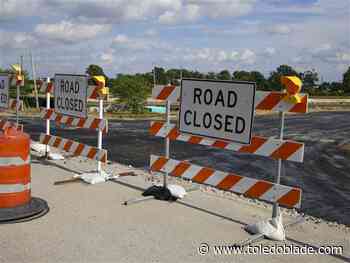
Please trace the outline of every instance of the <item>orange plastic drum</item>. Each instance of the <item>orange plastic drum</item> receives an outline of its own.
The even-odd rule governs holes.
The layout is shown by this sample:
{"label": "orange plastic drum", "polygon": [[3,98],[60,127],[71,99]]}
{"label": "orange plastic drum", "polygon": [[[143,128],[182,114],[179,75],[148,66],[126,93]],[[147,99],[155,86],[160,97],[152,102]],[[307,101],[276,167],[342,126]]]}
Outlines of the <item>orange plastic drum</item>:
{"label": "orange plastic drum", "polygon": [[12,127],[7,129],[3,132],[0,132],[0,208],[11,208],[27,204],[31,199],[30,180],[31,182],[30,174],[31,170],[30,163],[30,138],[28,134],[15,130],[17,129]]}

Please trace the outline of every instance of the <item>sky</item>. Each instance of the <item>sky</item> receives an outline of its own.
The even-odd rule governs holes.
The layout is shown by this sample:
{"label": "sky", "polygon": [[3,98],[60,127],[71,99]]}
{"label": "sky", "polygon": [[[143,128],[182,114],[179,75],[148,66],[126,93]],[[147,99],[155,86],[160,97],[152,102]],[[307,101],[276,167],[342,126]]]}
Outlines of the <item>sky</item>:
{"label": "sky", "polygon": [[102,66],[106,74],[111,77],[119,73],[150,72],[155,65],[166,68],[183,68],[205,72],[227,69],[231,72],[238,70],[256,70],[262,72],[266,77],[281,64],[289,64],[299,71],[316,70],[323,81],[341,81],[343,74],[350,65],[350,0],[0,0],[0,67],[8,68],[10,64],[17,63],[20,56],[24,55],[24,67],[31,72],[30,53],[33,55],[38,77],[53,77],[55,73],[84,73],[88,64],[96,64]]}

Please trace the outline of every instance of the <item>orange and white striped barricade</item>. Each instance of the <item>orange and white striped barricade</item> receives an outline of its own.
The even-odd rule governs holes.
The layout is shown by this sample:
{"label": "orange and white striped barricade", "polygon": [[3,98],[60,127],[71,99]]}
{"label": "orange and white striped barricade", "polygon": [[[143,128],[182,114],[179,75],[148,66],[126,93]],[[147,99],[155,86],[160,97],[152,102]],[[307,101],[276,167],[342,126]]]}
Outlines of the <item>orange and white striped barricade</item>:
{"label": "orange and white striped barricade", "polygon": [[30,174],[31,170],[30,145],[30,139],[29,135],[18,130],[14,127],[6,127],[3,132],[0,132],[0,223],[10,223],[30,220],[46,214],[48,211],[48,207],[46,202],[39,198],[32,198],[31,193],[31,178]]}
{"label": "orange and white striped barricade", "polygon": [[[276,178],[274,183],[266,181],[249,178],[230,173],[215,170],[211,168],[203,167],[182,161],[171,159],[167,151],[164,156],[151,155],[150,170],[177,177],[188,179],[198,183],[212,186],[222,190],[229,191],[240,194],[250,198],[259,199],[274,204],[272,219],[267,220],[247,227],[247,231],[257,234],[255,237],[267,237],[277,240],[284,240],[284,231],[279,210],[279,206],[283,206],[289,208],[300,208],[302,189],[288,186],[280,185],[280,178],[282,166],[282,160],[303,163],[304,155],[304,144],[290,140],[284,140],[283,136],[285,112],[298,113],[306,113],[308,110],[308,95],[304,94],[299,94],[300,88],[295,88],[292,93],[287,85],[287,91],[280,92],[256,91],[253,105],[255,110],[262,110],[279,112],[281,120],[280,135],[278,139],[272,137],[252,136],[249,144],[243,144],[237,143],[227,140],[214,138],[200,135],[181,132],[175,125],[168,122],[152,122],[149,130],[151,135],[173,140],[196,144],[228,150],[240,153],[252,154],[267,157],[278,161],[278,166]],[[167,105],[173,102],[179,102],[181,95],[181,87],[172,85],[162,86],[156,84],[152,92],[152,98],[160,100],[167,101]]]}
{"label": "orange and white striped barricade", "polygon": [[[17,101],[18,100],[9,98],[9,93],[10,85],[13,81],[12,80],[12,76],[8,74],[0,74],[0,110],[6,111],[11,110],[16,110],[16,112],[18,107],[19,110],[23,110],[23,102],[21,99],[19,102],[19,106],[17,107]],[[9,121],[5,120],[0,120],[0,129],[5,129],[9,127],[18,127],[19,130],[23,130],[23,125],[21,125],[17,123],[13,123]]]}
{"label": "orange and white striped barricade", "polygon": [[[106,134],[108,131],[108,121],[103,118],[103,101],[105,96],[104,94],[100,95],[100,91],[105,90],[104,83],[100,85],[98,81],[96,86],[86,86],[86,98],[99,100],[99,118],[91,117],[81,117],[64,114],[56,111],[50,108],[50,94],[55,92],[55,85],[58,83],[57,76],[75,76],[73,75],[56,74],[54,82],[50,82],[49,79],[45,82],[39,82],[39,90],[46,93],[47,102],[46,109],[43,109],[41,113],[41,117],[46,120],[46,134],[40,134],[40,143],[47,145],[46,156],[49,157],[50,155],[48,146],[54,147],[66,152],[73,154],[73,156],[82,156],[97,161],[97,173],[86,173],[81,175],[81,178],[91,183],[105,181],[111,178],[111,176],[102,170],[101,164],[107,162],[107,151],[102,148],[102,134]],[[72,127],[89,129],[98,131],[97,147],[88,146],[74,141],[50,135],[50,120],[54,121],[57,124],[63,124],[67,127]]]}

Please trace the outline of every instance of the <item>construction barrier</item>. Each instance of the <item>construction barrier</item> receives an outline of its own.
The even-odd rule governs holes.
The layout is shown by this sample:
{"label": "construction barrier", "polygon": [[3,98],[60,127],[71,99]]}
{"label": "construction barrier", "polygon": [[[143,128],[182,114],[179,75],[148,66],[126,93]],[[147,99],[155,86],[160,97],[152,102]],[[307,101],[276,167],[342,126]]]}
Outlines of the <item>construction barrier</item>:
{"label": "construction barrier", "polygon": [[214,139],[201,136],[181,133],[177,129],[175,124],[168,124],[161,122],[152,122],[149,131],[151,135],[190,143],[193,144],[197,144],[244,153],[248,153],[263,156],[269,157],[273,159],[279,159],[297,162],[303,162],[304,152],[304,145],[305,144],[288,140],[281,140],[273,138],[266,138],[258,136],[253,136],[250,145],[243,145],[223,140]]}
{"label": "construction barrier", "polygon": [[[256,91],[255,98],[255,110],[261,110],[283,112],[306,113],[308,110],[308,96],[305,94],[300,94],[301,98],[301,103],[291,103],[285,100],[287,94],[283,92]],[[173,103],[179,101],[181,88],[178,86],[170,85],[166,86],[156,85],[152,91],[152,98],[159,100],[164,100],[169,101]]]}
{"label": "construction barrier", "polygon": [[0,132],[0,223],[6,223],[20,220],[21,221],[32,219],[45,214],[48,212],[48,208],[47,204],[44,200],[37,198],[32,198],[31,193],[31,177],[30,154],[30,138],[28,134],[19,131],[13,127],[4,128],[4,132]]}
{"label": "construction barrier", "polygon": [[[16,123],[13,123],[6,120],[0,120],[0,129],[3,129],[9,127],[9,126],[18,127],[19,130],[23,129],[23,126],[19,124],[19,111],[22,111],[24,107],[23,106],[23,101],[19,99],[19,88],[24,85],[24,81],[23,77],[19,77],[20,72],[18,72],[14,75],[8,74],[0,74],[0,98],[1,96],[0,110],[7,111],[15,110],[16,112]],[[17,99],[13,99],[9,98],[9,90],[11,85],[15,85],[17,89]]]}
{"label": "construction barrier", "polygon": [[89,159],[100,161],[105,163],[107,160],[107,151],[103,149],[101,150],[94,147],[83,144],[67,139],[55,136],[49,135],[48,135],[41,133],[40,136],[40,140],[39,138],[40,143],[54,147],[69,153],[73,154],[73,156],[81,156],[85,157]]}
{"label": "construction barrier", "polygon": [[1,146],[0,149],[0,208],[7,208],[22,205],[30,201],[30,154],[29,137],[27,134],[16,132],[16,130],[11,128],[6,128],[5,133],[1,134],[0,141]]}
{"label": "construction barrier", "polygon": [[180,161],[166,158],[161,156],[151,155],[150,168],[151,170],[170,174],[175,177],[180,177],[197,183],[209,185],[219,189],[236,193],[242,194],[246,197],[258,199],[268,202],[273,203],[277,202],[279,205],[291,208],[300,208],[301,193],[300,189],[282,185],[271,183],[267,181],[254,179],[237,175],[236,174],[219,171],[210,168],[198,166],[185,161]]}
{"label": "construction barrier", "polygon": [[[61,113],[56,110],[57,105],[55,105],[55,109],[50,109],[50,94],[55,92],[55,82],[51,82],[49,79],[45,82],[38,80],[39,90],[46,93],[47,103],[47,107],[41,111],[41,117],[46,120],[46,134],[42,133],[41,132],[39,142],[45,145],[54,147],[66,152],[73,154],[73,156],[81,156],[98,161],[97,170],[98,174],[101,174],[101,163],[107,163],[107,151],[102,148],[102,133],[106,134],[108,131],[108,121],[103,118],[103,101],[106,96],[107,90],[104,86],[104,77],[102,80],[99,76],[94,78],[98,85],[89,85],[80,88],[86,88],[86,92],[87,94],[86,99],[97,99],[99,103],[99,118],[91,117],[81,117],[73,116]],[[58,124],[63,124],[68,127],[72,127],[90,129],[98,131],[98,146],[94,147],[67,139],[50,135],[50,120],[54,121]],[[47,147],[46,155],[49,156],[49,148]],[[67,76],[74,77],[74,75],[65,75]],[[76,76],[80,78],[85,76]]]}
{"label": "construction barrier", "polygon": [[[304,158],[304,144],[290,140],[284,140],[283,136],[285,112],[298,113],[306,113],[308,109],[308,95],[298,93],[301,88],[301,82],[296,77],[282,77],[282,83],[287,87],[286,91],[278,92],[256,91],[252,101],[253,110],[275,111],[280,113],[281,120],[280,135],[278,139],[273,137],[267,138],[259,136],[251,136],[250,144],[242,144],[218,138],[214,138],[200,135],[182,132],[175,124],[170,123],[169,116],[171,103],[180,102],[181,94],[181,87],[172,85],[161,86],[155,85],[151,95],[154,99],[166,101],[167,113],[166,122],[151,122],[149,131],[151,135],[164,138],[168,141],[174,140],[218,148],[243,153],[263,156],[279,161],[275,183],[241,176],[233,173],[218,171],[211,168],[198,166],[188,162],[171,159],[169,145],[165,148],[165,156],[150,155],[150,170],[163,173],[165,177],[163,186],[166,187],[166,175],[187,179],[200,184],[209,185],[222,190],[241,194],[249,198],[262,200],[274,204],[272,219],[281,223],[279,206],[290,208],[300,208],[302,189],[293,187],[280,185],[280,180],[282,165],[282,160],[302,163]],[[282,224],[277,223],[272,226],[270,220],[247,228],[256,233],[278,240],[284,240],[284,230]],[[190,80],[198,83],[193,84],[194,89],[200,90],[199,80]],[[266,229],[273,229],[274,234],[278,231],[278,235],[270,235]],[[203,92],[201,91],[193,97],[198,100]],[[239,86],[244,82],[235,82]],[[210,111],[207,105],[204,111]],[[216,85],[224,85],[217,81]],[[225,100],[221,96],[221,101]],[[250,85],[254,84],[246,82]]]}

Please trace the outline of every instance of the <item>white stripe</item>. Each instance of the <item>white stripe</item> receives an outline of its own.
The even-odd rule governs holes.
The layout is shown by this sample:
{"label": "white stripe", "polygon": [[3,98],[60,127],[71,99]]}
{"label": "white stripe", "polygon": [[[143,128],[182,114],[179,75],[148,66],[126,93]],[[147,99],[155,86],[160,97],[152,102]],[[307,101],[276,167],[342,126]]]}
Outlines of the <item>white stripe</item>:
{"label": "white stripe", "polygon": [[211,176],[206,179],[204,183],[210,185],[217,186],[227,175],[228,177],[228,173],[220,171],[214,171],[214,172]]}
{"label": "white stripe", "polygon": [[94,158],[97,160],[101,160],[104,155],[106,156],[106,160],[107,158],[107,151],[105,150],[98,150]]}
{"label": "white stripe", "polygon": [[254,154],[258,155],[269,156],[282,144],[282,142],[281,140],[277,140],[271,137],[268,140],[255,151]]}
{"label": "white stripe", "polygon": [[254,185],[258,182],[256,181],[258,180],[246,177],[242,177],[236,184],[232,186],[230,190],[234,192],[243,194],[247,191]]}
{"label": "white stripe", "polygon": [[190,165],[190,167],[183,173],[182,177],[187,179],[191,179],[198,174],[198,173],[202,168],[202,167],[195,165]]}
{"label": "white stripe", "polygon": [[79,154],[82,156],[87,156],[91,148],[91,147],[84,145],[84,147],[81,153]]}
{"label": "white stripe", "polygon": [[84,123],[83,127],[90,128],[91,125],[94,119],[95,118],[87,118]]}
{"label": "white stripe", "polygon": [[30,163],[30,156],[29,154],[26,160],[23,160],[20,156],[12,157],[0,157],[0,167],[3,166],[15,165],[16,166],[25,165]]}
{"label": "white stripe", "polygon": [[225,149],[234,151],[238,151],[242,146],[241,144],[233,143],[229,143],[225,148]]}
{"label": "white stripe", "polygon": [[174,170],[174,168],[181,162],[172,159],[168,159],[168,160],[164,166],[163,166],[161,170],[164,172],[170,173],[170,172]]}
{"label": "white stripe", "polygon": [[294,161],[298,162],[299,160],[299,163],[301,159],[301,162],[304,158],[304,145],[301,146],[303,147],[301,147],[291,155],[288,159],[290,161]]}
{"label": "white stripe", "polygon": [[15,193],[19,193],[30,189],[31,187],[30,183],[29,183],[25,185],[21,184],[0,184],[0,194],[6,194]]}
{"label": "white stripe", "polygon": [[212,144],[216,141],[214,140],[209,138],[201,137],[204,138],[200,141],[200,145],[204,145],[209,146],[214,145]]}

